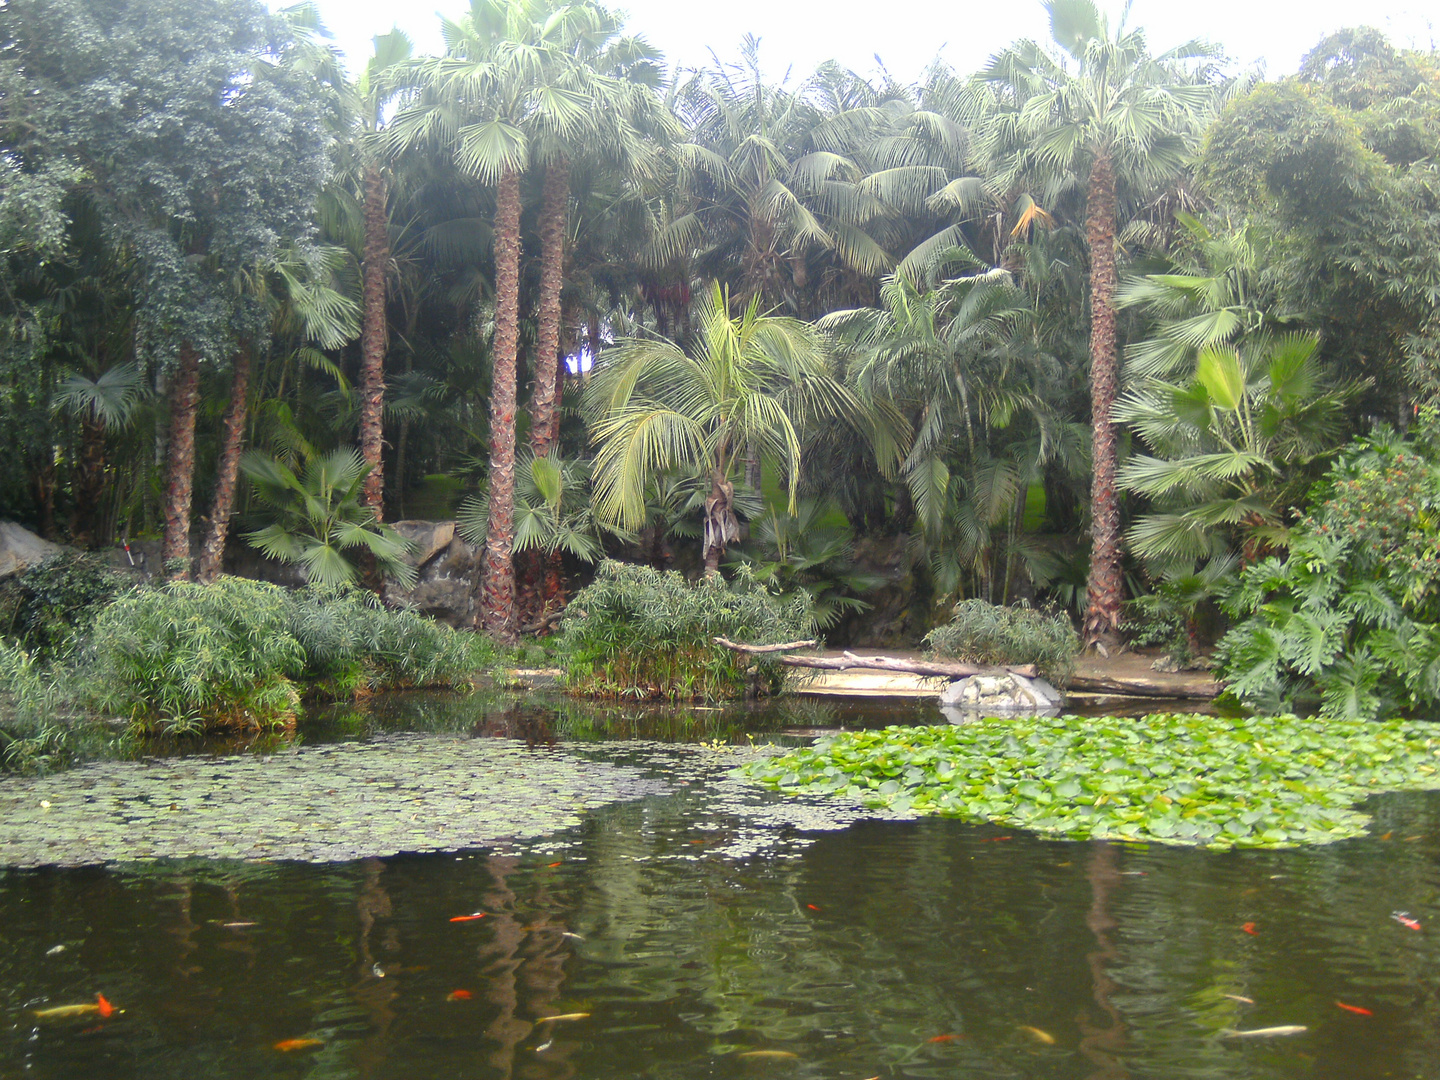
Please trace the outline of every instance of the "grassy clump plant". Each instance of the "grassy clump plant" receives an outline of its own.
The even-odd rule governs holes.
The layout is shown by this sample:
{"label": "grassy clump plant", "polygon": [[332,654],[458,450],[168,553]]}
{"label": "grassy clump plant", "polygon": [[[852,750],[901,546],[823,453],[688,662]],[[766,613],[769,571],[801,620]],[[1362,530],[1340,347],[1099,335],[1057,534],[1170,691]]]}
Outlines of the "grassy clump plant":
{"label": "grassy clump plant", "polygon": [[99,615],[72,674],[78,685],[77,696],[93,710],[126,718],[135,729],[181,733],[220,727],[277,727],[294,723],[307,692],[334,699],[369,690],[458,684],[489,661],[493,650],[488,641],[450,629],[412,612],[385,610],[370,594],[338,589],[309,588],[296,591],[241,578],[224,578],[213,584],[173,583],[158,589],[137,590],[116,600]]}
{"label": "grassy clump plant", "polygon": [[1227,848],[1278,848],[1325,843],[1363,835],[1370,818],[1355,805],[1379,792],[1440,788],[1440,726],[1409,721],[1369,722],[1267,717],[1226,718],[1185,714],[1155,714],[1138,719],[1060,717],[986,720],[959,726],[899,727],[843,734],[747,767],[750,778],[787,793],[842,794],[875,806],[989,822],[1072,840],[1107,839]]}
{"label": "grassy clump plant", "polygon": [[745,655],[714,643],[715,636],[758,645],[806,638],[811,603],[802,590],[784,604],[770,594],[742,566],[729,586],[717,574],[689,584],[679,573],[608,561],[601,565],[593,582],[573,598],[562,626],[560,646],[568,658],[568,687],[584,696],[718,700],[780,690],[784,669],[774,657]]}
{"label": "grassy clump plant", "polygon": [[955,606],[951,622],[935,629],[925,639],[926,646],[940,656],[983,665],[1005,666],[1034,664],[1041,676],[1060,687],[1068,683],[1081,647],[1079,636],[1067,616],[1037,610],[1025,604],[1001,606],[977,599],[963,600]]}

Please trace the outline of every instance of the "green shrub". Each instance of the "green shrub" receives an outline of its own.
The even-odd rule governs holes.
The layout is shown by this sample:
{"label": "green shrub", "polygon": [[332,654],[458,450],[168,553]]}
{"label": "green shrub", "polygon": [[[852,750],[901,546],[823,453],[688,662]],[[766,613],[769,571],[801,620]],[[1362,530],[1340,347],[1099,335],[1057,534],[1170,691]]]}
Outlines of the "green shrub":
{"label": "green shrub", "polygon": [[0,642],[0,767],[17,771],[43,771],[59,759],[68,757],[69,714],[71,705],[61,686],[32,654],[11,644]]}
{"label": "green shrub", "polygon": [[0,626],[5,634],[38,659],[47,660],[69,653],[88,632],[102,608],[132,585],[127,577],[109,568],[95,554],[58,554],[5,581],[0,587]]}
{"label": "green shrub", "polygon": [[1314,708],[1329,718],[1372,718],[1395,712],[1432,717],[1440,713],[1440,425],[1434,413],[1426,413],[1410,436],[1384,431],[1351,444],[1312,494],[1310,514],[1291,531],[1288,557],[1272,556],[1247,567],[1225,607],[1238,623],[1222,640],[1216,654],[1230,694],[1255,709]]}
{"label": "green shrub", "polygon": [[1044,678],[1062,687],[1068,682],[1081,646],[1079,637],[1067,617],[1038,610],[1025,605],[998,606],[976,598],[956,604],[951,622],[932,631],[925,639],[925,645],[940,656],[983,665],[1010,666],[1033,664]]}
{"label": "green shrub", "polygon": [[679,573],[608,561],[601,565],[594,581],[573,599],[562,624],[560,645],[568,659],[568,685],[574,692],[591,696],[716,700],[781,689],[784,668],[772,657],[751,657],[713,643],[716,636],[747,643],[776,643],[804,638],[811,601],[802,591],[783,606],[742,568],[730,587],[716,575],[690,585]]}
{"label": "green shrub", "polygon": [[215,727],[266,727],[291,725],[299,713],[302,694],[309,691],[336,698],[365,690],[459,683],[488,657],[488,642],[446,628],[412,612],[386,610],[367,594],[329,589],[290,590],[240,578],[224,578],[211,585],[177,583],[124,596],[99,615],[80,673],[94,707],[127,717],[137,728],[182,732]]}

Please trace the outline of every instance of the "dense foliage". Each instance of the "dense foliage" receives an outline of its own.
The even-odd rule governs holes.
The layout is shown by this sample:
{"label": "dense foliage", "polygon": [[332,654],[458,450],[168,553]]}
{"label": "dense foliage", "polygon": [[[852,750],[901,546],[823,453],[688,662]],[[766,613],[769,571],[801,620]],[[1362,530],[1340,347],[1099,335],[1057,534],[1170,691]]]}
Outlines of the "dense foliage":
{"label": "dense foliage", "polygon": [[122,574],[107,567],[100,557],[84,554],[55,556],[0,583],[0,638],[9,639],[43,661],[66,655],[86,636],[101,610],[120,593],[129,589],[132,582]]}
{"label": "dense foliage", "polygon": [[[385,520],[466,510],[467,534],[486,545],[478,583],[480,624],[500,639],[550,624],[578,577],[602,555],[714,568],[806,497],[832,500],[851,537],[909,552],[917,613],[965,597],[1062,603],[1084,619],[1086,639],[1112,637],[1126,602],[1164,581],[1282,550],[1307,488],[1338,448],[1382,418],[1403,423],[1440,387],[1439,65],[1434,52],[1398,50],[1372,29],[1346,30],[1321,42],[1294,75],[1265,82],[1231,71],[1210,44],[1159,43],[1089,0],[1048,0],[1049,39],[1015,41],[973,74],[935,65],[913,84],[824,65],[803,78],[768,79],[753,37],[735,62],[676,72],[596,0],[477,0],[444,24],[444,54],[419,57],[400,33],[386,34],[352,83],[308,4],[270,14],[255,0],[15,0],[0,16],[0,336],[0,515],[86,549],[163,533],[167,574],[191,574],[190,532],[202,529],[197,578],[214,580],[233,531],[324,581],[408,571]],[[817,620],[857,606],[867,582],[801,567],[776,572],[828,590]],[[310,468],[353,459],[360,464],[322,492]]]}
{"label": "dense foliage", "polygon": [[1387,430],[1351,444],[1314,493],[1310,515],[1293,531],[1288,557],[1270,556],[1246,568],[1227,605],[1239,624],[1222,640],[1219,653],[1230,692],[1254,708],[1318,708],[1324,716],[1368,718],[1396,713],[1433,717],[1440,709],[1440,454],[1440,420],[1429,411],[1409,438]]}
{"label": "dense foliage", "polygon": [[804,637],[810,623],[810,600],[801,592],[783,604],[741,570],[734,588],[713,574],[691,584],[676,572],[661,573],[647,567],[608,562],[601,564],[594,581],[574,597],[562,626],[560,646],[569,659],[568,684],[572,691],[586,696],[717,700],[778,691],[783,669],[773,657],[752,657],[714,643],[716,636],[751,645],[794,641]]}
{"label": "dense foliage", "polygon": [[993,822],[1072,840],[1110,839],[1229,848],[1286,847],[1327,843],[1363,834],[1370,818],[1355,805],[1379,792],[1440,788],[1440,729],[1428,724],[1251,717],[1242,719],[1164,714],[1135,719],[1061,717],[983,720],[973,724],[845,733],[747,768],[750,777],[788,793],[838,794],[879,806]]}
{"label": "dense foliage", "polygon": [[976,598],[957,603],[950,622],[930,632],[924,643],[942,657],[995,666],[1034,665],[1041,676],[1063,688],[1073,671],[1082,644],[1067,616],[1034,609],[1024,604],[1002,607]]}
{"label": "dense foliage", "polygon": [[212,585],[181,583],[134,592],[109,606],[97,620],[81,671],[88,699],[106,713],[122,715],[135,725],[173,731],[218,727],[264,727],[293,724],[307,689],[338,697],[369,689],[456,684],[479,668],[485,640],[456,632],[416,614],[384,609],[368,594],[287,589],[237,578],[224,578]]}
{"label": "dense foliage", "polygon": [[130,732],[192,733],[220,728],[254,729],[292,726],[306,697],[345,698],[385,689],[458,686],[495,663],[494,647],[484,638],[452,630],[416,613],[384,609],[371,593],[313,587],[297,590],[236,578],[223,578],[212,584],[173,583],[160,588],[131,588],[100,608],[86,634],[47,663],[15,644],[0,643],[0,749],[6,765],[23,769],[62,760],[97,719],[118,717]]}

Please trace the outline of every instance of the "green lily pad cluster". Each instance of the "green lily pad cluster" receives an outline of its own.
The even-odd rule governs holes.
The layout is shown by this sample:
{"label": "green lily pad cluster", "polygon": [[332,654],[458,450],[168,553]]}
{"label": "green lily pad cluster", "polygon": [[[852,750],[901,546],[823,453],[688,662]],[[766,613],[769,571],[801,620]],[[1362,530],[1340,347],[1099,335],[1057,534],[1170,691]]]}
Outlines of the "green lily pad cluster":
{"label": "green lily pad cluster", "polygon": [[1236,719],[1185,714],[1158,714],[1142,717],[989,719],[962,726],[903,727],[848,733],[745,767],[748,778],[788,793],[827,793],[860,800],[870,806],[988,821],[1060,838],[1144,841],[1215,848],[1277,848],[1326,843],[1362,835],[1371,819],[1355,805],[1379,792],[1440,788],[1440,725],[1405,721],[1375,722],[1253,717]]}

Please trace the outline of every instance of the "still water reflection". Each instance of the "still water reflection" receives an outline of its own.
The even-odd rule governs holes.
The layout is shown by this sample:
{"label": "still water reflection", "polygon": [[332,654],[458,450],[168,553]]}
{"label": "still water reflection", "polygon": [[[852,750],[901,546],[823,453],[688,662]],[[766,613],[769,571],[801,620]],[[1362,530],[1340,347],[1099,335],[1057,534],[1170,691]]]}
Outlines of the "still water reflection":
{"label": "still water reflection", "polygon": [[[864,822],[745,859],[714,855],[746,824],[703,790],[602,808],[560,841],[507,852],[412,856],[321,866],[203,862],[0,874],[0,1078],[147,1078],[721,1078],[1013,1077],[1018,1078],[1440,1078],[1440,923],[1440,793],[1379,798],[1373,838],[1307,851],[1217,854],[1131,845],[1065,844],[946,820]],[[418,725],[573,746],[616,723],[543,707],[444,706],[420,698],[400,707]],[[634,713],[630,735],[685,737],[744,738],[746,728],[806,729],[886,719],[865,709],[840,713],[718,714],[714,731],[691,719]],[[32,1009],[93,1000],[102,991],[124,1014],[37,1021]],[[336,715],[308,738],[361,738],[388,719]],[[1220,1031],[1304,1024],[1303,1035],[1234,1040]],[[625,755],[624,744],[592,744],[583,753]],[[1414,932],[1389,916],[1406,909],[1425,927]]]}

